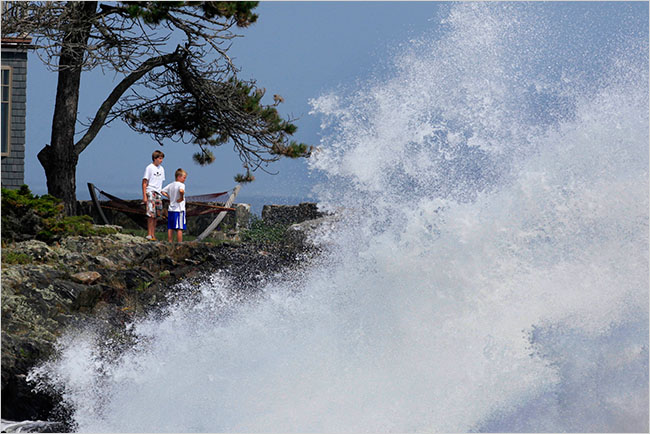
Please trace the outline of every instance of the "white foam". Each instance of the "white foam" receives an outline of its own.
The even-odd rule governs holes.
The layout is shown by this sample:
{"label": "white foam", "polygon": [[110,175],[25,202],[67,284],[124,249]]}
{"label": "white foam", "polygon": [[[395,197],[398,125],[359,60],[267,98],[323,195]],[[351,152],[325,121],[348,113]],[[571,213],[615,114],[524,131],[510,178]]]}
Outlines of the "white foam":
{"label": "white foam", "polygon": [[[312,103],[330,131],[312,165],[330,178],[318,191],[325,208],[345,207],[345,217],[328,237],[329,251],[305,274],[263,288],[263,297],[247,302],[229,298],[226,281],[218,275],[204,287],[201,302],[181,301],[166,316],[134,324],[140,344],[111,364],[93,365],[102,359],[86,337],[62,343],[64,358],[41,368],[38,374],[64,389],[82,431],[310,432],[513,431],[642,431],[648,429],[648,93],[647,47],[616,55],[601,83],[586,83],[569,71],[557,74],[531,68],[551,47],[542,48],[548,19],[523,6],[468,3],[451,7],[442,39],[415,41],[412,50],[397,56],[394,78],[369,84],[352,97],[325,95]],[[554,101],[546,110],[533,101],[541,92]]]}

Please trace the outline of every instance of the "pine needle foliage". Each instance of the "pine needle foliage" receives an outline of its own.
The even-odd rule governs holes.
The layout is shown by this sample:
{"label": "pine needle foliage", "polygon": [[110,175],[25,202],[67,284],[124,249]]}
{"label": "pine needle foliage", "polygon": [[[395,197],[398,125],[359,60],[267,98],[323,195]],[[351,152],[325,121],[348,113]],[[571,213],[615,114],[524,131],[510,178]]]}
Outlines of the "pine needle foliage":
{"label": "pine needle foliage", "polygon": [[[66,214],[74,215],[76,206],[76,168],[81,153],[91,144],[106,125],[118,119],[124,120],[136,131],[149,134],[161,142],[172,140],[197,144],[199,151],[194,159],[201,164],[208,164],[216,160],[211,150],[226,143],[231,144],[247,170],[263,169],[283,155],[292,158],[309,156],[311,148],[288,139],[296,132],[295,120],[282,118],[275,107],[285,99],[276,94],[271,105],[263,103],[265,90],[256,86],[255,82],[237,79],[238,70],[227,52],[237,36],[235,28],[245,28],[256,22],[259,16],[252,11],[259,5],[254,1],[2,1],[2,37],[30,35],[34,52],[58,77],[50,142],[37,155],[45,171],[48,193],[63,200]],[[85,99],[80,85],[83,72],[99,68],[117,81],[89,119],[79,119],[78,107],[81,99]]]}
{"label": "pine needle foliage", "polygon": [[137,110],[124,112],[123,118],[130,127],[139,132],[149,134],[162,144],[167,140],[190,142],[199,146],[201,151],[194,155],[194,160],[203,165],[212,163],[216,159],[210,148],[232,143],[244,166],[249,170],[264,167],[283,156],[293,158],[308,157],[314,148],[288,139],[297,131],[297,126],[290,120],[282,118],[275,105],[266,105],[261,102],[266,91],[257,87],[255,82],[238,80],[234,75],[225,80],[206,70],[202,70],[194,60],[190,52],[184,52],[176,63],[168,66],[164,73],[150,76],[150,82],[158,86],[164,86],[169,90],[165,96],[156,100],[142,103]]}

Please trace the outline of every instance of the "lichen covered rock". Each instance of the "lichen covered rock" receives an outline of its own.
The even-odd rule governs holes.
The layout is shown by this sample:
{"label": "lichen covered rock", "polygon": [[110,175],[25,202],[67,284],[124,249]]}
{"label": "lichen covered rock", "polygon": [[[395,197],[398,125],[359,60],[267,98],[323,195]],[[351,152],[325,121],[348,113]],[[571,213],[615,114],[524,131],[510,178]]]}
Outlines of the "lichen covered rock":
{"label": "lichen covered rock", "polygon": [[[105,236],[69,237],[50,245],[32,240],[3,245],[2,253],[2,413],[4,418],[15,420],[46,420],[52,417],[52,411],[58,401],[57,396],[34,392],[26,377],[30,369],[54,354],[56,341],[66,330],[94,326],[105,329],[109,333],[119,334],[137,316],[159,309],[173,299],[181,281],[194,280],[198,282],[218,270],[223,270],[240,291],[255,291],[266,278],[288,267],[302,266],[298,259],[302,250],[309,248],[292,242],[261,245],[254,243],[225,243],[218,245],[196,242],[173,244],[165,242],[149,242],[143,238],[119,233]],[[19,262],[5,263],[5,258],[24,258]]]}

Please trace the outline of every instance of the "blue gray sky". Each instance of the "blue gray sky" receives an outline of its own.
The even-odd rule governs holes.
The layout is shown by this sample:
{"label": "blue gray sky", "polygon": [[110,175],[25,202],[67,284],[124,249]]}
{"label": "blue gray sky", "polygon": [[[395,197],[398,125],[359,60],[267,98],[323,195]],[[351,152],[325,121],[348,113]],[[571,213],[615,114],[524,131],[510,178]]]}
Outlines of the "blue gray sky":
{"label": "blue gray sky", "polygon": [[[244,79],[254,79],[267,90],[264,102],[271,104],[273,94],[281,94],[286,101],[279,108],[283,115],[295,118],[298,130],[293,138],[316,146],[320,140],[320,120],[309,114],[309,99],[342,86],[352,87],[380,67],[386,53],[412,36],[418,35],[435,25],[432,20],[441,4],[424,2],[262,2],[257,10],[259,21],[247,29],[237,29],[242,37],[235,40],[230,52]],[[138,197],[142,173],[158,144],[148,136],[135,133],[118,120],[101,131],[93,143],[82,153],[77,172],[77,194],[79,199],[87,197],[86,182],[92,182],[104,190],[128,197]],[[46,194],[45,176],[36,156],[44,144],[49,143],[56,85],[56,74],[46,69],[34,53],[30,53],[28,69],[28,96],[26,168],[25,181],[36,194]],[[193,163],[191,156],[197,150],[193,145],[170,142],[161,148],[167,154],[163,165],[166,169],[168,181],[175,168],[184,167],[189,173],[187,184],[192,193],[204,193],[232,188],[234,175],[242,172],[241,163],[228,143],[215,151],[217,162],[203,167]],[[241,196],[276,196],[292,198],[308,197],[318,176],[309,173],[305,160],[283,160],[268,168],[278,175],[255,172],[256,181],[245,186]],[[91,116],[112,88],[117,78],[97,71],[83,74],[80,107],[80,120]]]}
{"label": "blue gray sky", "polygon": [[[273,94],[281,94],[286,102],[280,106],[280,113],[297,119],[298,130],[294,139],[317,146],[327,131],[321,131],[319,117],[310,114],[309,100],[330,92],[352,92],[368,80],[378,80],[391,74],[392,58],[412,40],[425,36],[435,38],[449,4],[442,2],[342,2],[262,2],[257,9],[260,20],[249,28],[237,31],[242,37],[235,40],[230,52],[240,69],[239,78],[252,79],[267,90],[265,102],[271,104]],[[139,197],[142,172],[150,160],[151,152],[160,146],[150,137],[133,132],[118,120],[102,130],[81,156],[77,171],[77,194],[80,199],[87,198],[86,182],[93,182],[100,188],[127,198]],[[630,31],[647,31],[648,3],[644,2],[619,3],[615,2],[534,3],[530,7],[543,8],[558,18],[559,38],[566,38],[567,44],[587,52],[613,35]],[[28,68],[27,148],[25,181],[36,194],[46,194],[45,175],[35,155],[49,141],[57,74],[45,69],[35,53],[31,53]],[[227,190],[234,186],[233,175],[242,172],[240,161],[228,143],[215,151],[217,162],[203,168],[193,162],[191,156],[197,150],[191,145],[168,142],[161,149],[167,154],[164,163],[169,181],[175,168],[182,167],[189,173],[187,183],[190,194]],[[310,172],[306,161],[284,159],[270,168],[280,174],[269,175],[257,170],[256,181],[245,186],[241,194],[242,199],[261,196],[297,200],[312,196],[312,186],[320,181],[319,174]],[[79,119],[89,118],[110,91],[118,78],[96,71],[83,75]]]}

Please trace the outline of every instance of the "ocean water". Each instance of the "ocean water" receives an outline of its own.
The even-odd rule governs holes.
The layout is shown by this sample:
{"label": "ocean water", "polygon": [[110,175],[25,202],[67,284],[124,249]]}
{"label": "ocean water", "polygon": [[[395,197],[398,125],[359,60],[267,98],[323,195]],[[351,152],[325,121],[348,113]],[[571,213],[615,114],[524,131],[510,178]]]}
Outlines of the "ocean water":
{"label": "ocean water", "polygon": [[[325,134],[321,148],[309,164],[327,180],[316,191],[321,208],[339,213],[340,219],[313,236],[325,251],[305,273],[292,273],[268,282],[255,298],[243,299],[232,292],[227,277],[216,273],[201,288],[201,296],[179,300],[163,314],[130,325],[139,343],[130,350],[116,350],[91,331],[78,331],[60,339],[60,356],[30,373],[40,387],[57,387],[72,408],[80,432],[557,432],[640,432],[648,430],[648,35],[627,32],[626,18],[620,20],[619,37],[606,39],[597,29],[584,29],[557,9],[541,3],[450,4],[436,22],[444,31],[409,41],[389,56],[392,67],[389,76],[373,77],[353,91],[321,95],[312,101],[313,113],[322,119]],[[586,43],[598,34],[598,45]]]}

